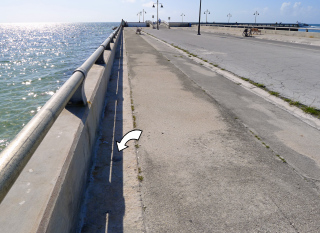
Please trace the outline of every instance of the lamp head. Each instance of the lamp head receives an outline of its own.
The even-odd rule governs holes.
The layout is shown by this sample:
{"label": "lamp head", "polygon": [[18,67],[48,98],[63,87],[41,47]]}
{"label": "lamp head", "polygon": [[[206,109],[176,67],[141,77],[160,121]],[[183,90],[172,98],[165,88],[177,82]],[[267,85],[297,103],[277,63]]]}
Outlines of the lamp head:
{"label": "lamp head", "polygon": [[153,8],[155,8],[155,5],[153,5]]}
{"label": "lamp head", "polygon": [[163,5],[161,3],[161,8],[163,8]]}

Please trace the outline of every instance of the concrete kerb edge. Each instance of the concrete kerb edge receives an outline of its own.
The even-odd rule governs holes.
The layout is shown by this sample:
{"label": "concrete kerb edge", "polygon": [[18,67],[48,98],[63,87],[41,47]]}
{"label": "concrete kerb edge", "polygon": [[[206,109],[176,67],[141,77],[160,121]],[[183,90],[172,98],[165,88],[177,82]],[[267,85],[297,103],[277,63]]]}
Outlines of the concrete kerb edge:
{"label": "concrete kerb edge", "polygon": [[[138,172],[139,162],[138,157],[137,150],[134,146],[130,146],[130,147],[123,151],[123,155],[124,169],[129,163],[125,164],[126,161],[130,162],[134,160],[136,163],[130,163],[130,167],[131,172],[129,171],[124,174],[124,178],[127,177],[130,181],[130,185],[124,182],[124,196],[126,188],[128,189],[132,189],[132,187],[137,187],[137,196],[131,197],[133,206],[129,206],[132,208],[126,208],[125,216],[124,221],[124,230],[133,231],[134,229],[143,232],[145,228],[143,217],[143,204],[141,194],[141,185],[138,179]],[[124,29],[123,34],[123,88],[127,87],[129,89],[129,93],[124,91],[124,103],[123,116],[128,115],[128,121],[124,121],[123,125],[123,129],[124,133],[128,132],[134,128],[133,119],[133,113],[131,107],[131,90],[130,75],[128,69],[128,63],[126,46],[125,35],[124,37],[125,31]],[[140,221],[132,223],[132,219],[127,219],[134,214],[134,219],[140,219]],[[130,204],[125,197],[126,206]],[[129,175],[134,173],[134,177]],[[128,210],[133,210],[129,213]],[[139,141],[135,142],[138,143]],[[135,226],[131,225],[134,224]]]}
{"label": "concrete kerb edge", "polygon": [[174,49],[186,57],[207,68],[237,84],[240,85],[247,90],[259,96],[269,102],[289,113],[317,130],[320,130],[320,120],[315,117],[304,112],[299,108],[291,105],[283,100],[273,95],[262,89],[257,87],[250,83],[240,78],[234,74],[228,71],[217,68],[205,62],[199,58],[195,57],[189,57],[187,53],[181,50],[176,48],[170,44],[146,32],[145,33],[146,35]]}

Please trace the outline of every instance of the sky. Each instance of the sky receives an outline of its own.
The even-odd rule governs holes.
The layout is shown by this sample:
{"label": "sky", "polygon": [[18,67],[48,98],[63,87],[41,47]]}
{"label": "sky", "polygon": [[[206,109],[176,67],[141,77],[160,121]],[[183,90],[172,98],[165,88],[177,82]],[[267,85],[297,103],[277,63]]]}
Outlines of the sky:
{"label": "sky", "polygon": [[[129,22],[135,22],[139,21],[138,13],[145,10],[144,20],[152,20],[152,15],[156,15],[156,8],[151,8],[155,1],[145,0],[42,0],[0,0],[0,23],[20,23],[43,22],[119,22],[123,19]],[[255,17],[254,13],[258,11],[257,19],[257,23],[273,23],[277,22],[288,23],[296,23],[297,21],[312,24],[320,24],[320,0],[300,0],[296,1],[286,0],[270,0],[266,1],[258,0],[202,0],[201,21],[206,23],[206,15],[203,13],[208,9],[209,13],[207,17],[208,22],[228,22],[227,14],[231,14],[230,22],[249,23],[255,22]],[[159,8],[159,18],[168,21],[169,16],[171,22],[181,22],[183,13],[183,22],[196,22],[199,18],[199,12],[200,0],[162,0],[158,2],[163,4],[163,8]],[[139,20],[143,21],[142,14]]]}

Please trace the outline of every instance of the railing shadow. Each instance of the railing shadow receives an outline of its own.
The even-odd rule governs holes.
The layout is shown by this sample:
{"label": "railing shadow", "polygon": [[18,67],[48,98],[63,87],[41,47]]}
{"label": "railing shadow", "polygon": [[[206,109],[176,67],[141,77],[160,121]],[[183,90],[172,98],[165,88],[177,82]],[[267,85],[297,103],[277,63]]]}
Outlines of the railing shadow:
{"label": "railing shadow", "polygon": [[82,215],[83,217],[82,226],[79,232],[85,233],[98,232],[123,232],[123,219],[125,211],[125,204],[123,194],[123,153],[118,151],[116,141],[120,141],[123,135],[123,73],[122,63],[123,61],[123,36],[121,35],[118,46],[110,79],[108,85],[108,89],[106,99],[107,101],[101,126],[97,152],[95,157],[91,176],[86,195],[85,206]]}

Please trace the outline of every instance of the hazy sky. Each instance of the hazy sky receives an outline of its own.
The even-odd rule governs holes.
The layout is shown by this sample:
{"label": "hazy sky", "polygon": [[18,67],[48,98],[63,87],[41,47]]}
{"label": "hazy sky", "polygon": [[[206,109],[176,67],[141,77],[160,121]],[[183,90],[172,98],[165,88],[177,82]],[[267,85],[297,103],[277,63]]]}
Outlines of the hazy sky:
{"label": "hazy sky", "polygon": [[[144,9],[147,13],[145,15],[145,19],[151,19],[152,15],[156,15],[156,8],[151,8],[155,1],[145,0],[0,0],[0,23],[46,22],[120,22],[122,18],[127,21],[139,21],[138,13]],[[255,18],[253,14],[256,11],[260,12],[256,22],[281,22],[293,23],[300,21],[307,23],[316,23],[320,24],[320,0],[302,0],[298,1],[268,0],[264,1],[260,0],[202,0],[202,8],[201,21],[205,22],[206,18],[204,12],[207,8],[211,13],[208,17],[208,22],[228,22],[227,16],[230,12],[232,16],[229,22],[254,22]],[[172,21],[181,21],[181,14],[184,13],[184,21],[198,21],[199,7],[200,0],[160,0],[164,7],[159,9],[159,18],[167,20],[170,15]]]}

